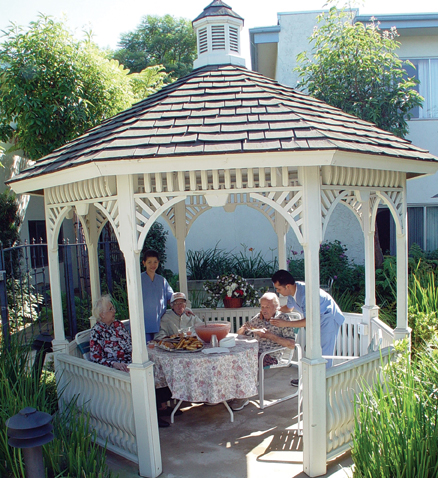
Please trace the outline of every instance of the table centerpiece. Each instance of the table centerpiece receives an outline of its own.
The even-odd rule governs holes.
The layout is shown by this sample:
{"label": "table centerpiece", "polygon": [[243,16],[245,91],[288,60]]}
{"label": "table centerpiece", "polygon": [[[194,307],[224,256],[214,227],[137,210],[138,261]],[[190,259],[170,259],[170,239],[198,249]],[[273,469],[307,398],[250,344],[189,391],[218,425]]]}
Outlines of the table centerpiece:
{"label": "table centerpiece", "polygon": [[252,284],[248,284],[247,280],[236,274],[230,274],[218,276],[216,282],[208,281],[204,282],[203,286],[208,295],[205,305],[210,308],[215,309],[220,301],[222,300],[225,308],[238,308],[244,306],[253,307],[259,305],[259,294]]}

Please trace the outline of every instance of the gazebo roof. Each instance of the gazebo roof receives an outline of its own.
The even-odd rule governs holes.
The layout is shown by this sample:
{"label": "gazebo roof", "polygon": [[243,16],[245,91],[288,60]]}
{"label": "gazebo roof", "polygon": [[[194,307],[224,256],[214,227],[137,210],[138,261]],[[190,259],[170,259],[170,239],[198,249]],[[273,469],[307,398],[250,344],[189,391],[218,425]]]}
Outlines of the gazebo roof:
{"label": "gazebo roof", "polygon": [[[90,163],[130,160],[147,160],[153,158],[200,157],[210,155],[288,152],[292,154],[313,151],[340,151],[378,156],[384,159],[396,158],[408,160],[437,161],[436,157],[404,140],[327,104],[242,67],[234,65],[212,65],[199,68],[121,113],[111,118],[50,154],[14,178],[11,182],[24,180]],[[306,160],[303,156],[302,165],[306,166]]]}

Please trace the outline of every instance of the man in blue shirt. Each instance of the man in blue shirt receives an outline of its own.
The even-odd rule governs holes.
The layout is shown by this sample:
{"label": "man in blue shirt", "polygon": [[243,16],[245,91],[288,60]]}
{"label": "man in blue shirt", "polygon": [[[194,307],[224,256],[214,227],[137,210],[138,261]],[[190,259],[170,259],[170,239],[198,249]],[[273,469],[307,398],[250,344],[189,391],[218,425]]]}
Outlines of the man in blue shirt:
{"label": "man in blue shirt", "polygon": [[156,273],[159,263],[159,256],[157,251],[152,250],[148,250],[144,252],[143,260],[143,264],[146,269],[141,275],[141,281],[146,339],[147,343],[154,338],[154,334],[158,332],[160,328],[160,321],[162,316],[166,311],[168,301],[172,298],[173,290],[164,277]]}
{"label": "man in blue shirt", "polygon": [[[322,355],[333,356],[334,354],[336,340],[340,327],[345,319],[339,307],[331,296],[326,292],[320,289],[320,330]],[[277,292],[287,297],[287,304],[279,309],[283,312],[289,312],[293,309],[302,314],[304,318],[298,321],[288,322],[289,326],[298,327],[304,327],[306,324],[306,313],[305,282],[296,282],[292,275],[287,270],[279,270],[273,275],[272,280]],[[329,358],[326,367],[328,368],[332,366],[333,360]],[[274,318],[273,324],[279,326],[288,326],[285,324],[276,324]]]}

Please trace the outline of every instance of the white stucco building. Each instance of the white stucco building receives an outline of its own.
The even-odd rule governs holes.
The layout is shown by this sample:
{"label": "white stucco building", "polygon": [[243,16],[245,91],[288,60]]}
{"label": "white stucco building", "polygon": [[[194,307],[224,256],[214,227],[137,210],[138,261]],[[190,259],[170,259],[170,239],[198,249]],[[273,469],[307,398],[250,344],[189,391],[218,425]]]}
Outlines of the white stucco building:
{"label": "white stucco building", "polygon": [[[387,30],[395,26],[399,35],[400,48],[397,52],[401,59],[409,60],[415,65],[416,70],[409,68],[408,74],[419,79],[418,90],[425,100],[422,108],[416,108],[409,124],[409,133],[407,137],[412,143],[428,150],[433,154],[438,155],[438,12],[428,14],[390,14],[374,16],[380,24],[381,30]],[[298,73],[292,70],[297,66],[296,56],[303,51],[310,51],[311,47],[308,40],[317,24],[317,18],[323,11],[278,12],[278,25],[250,29],[252,69],[289,86],[295,87],[298,81]],[[429,176],[415,179],[407,182],[408,197],[409,245],[415,242],[425,250],[431,251],[438,248],[438,196],[438,175]],[[342,227],[346,232],[342,242],[348,246],[349,255],[359,262],[363,261],[363,244],[354,239],[358,236],[357,224],[349,220],[349,216],[338,212],[332,223],[333,230]],[[395,238],[394,225],[386,208],[382,208],[378,215],[379,234],[382,248],[384,253],[389,250],[394,254],[395,248]],[[365,23],[370,21],[372,15],[359,15],[359,10],[355,10],[355,21]],[[327,230],[326,240],[331,240],[331,231]]]}

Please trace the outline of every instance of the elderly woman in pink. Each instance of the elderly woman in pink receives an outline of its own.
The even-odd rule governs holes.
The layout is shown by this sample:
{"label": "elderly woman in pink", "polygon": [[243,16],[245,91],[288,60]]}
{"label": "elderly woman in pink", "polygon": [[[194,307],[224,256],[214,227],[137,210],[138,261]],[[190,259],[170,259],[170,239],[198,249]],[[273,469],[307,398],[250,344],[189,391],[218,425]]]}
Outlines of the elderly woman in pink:
{"label": "elderly woman in pink", "polygon": [[[130,333],[125,328],[122,322],[115,320],[116,311],[109,295],[105,295],[98,299],[95,304],[93,310],[93,316],[98,320],[91,330],[90,343],[90,360],[97,363],[125,372],[129,372],[128,364],[132,363],[132,345]],[[157,406],[158,420],[159,427],[168,427],[169,423],[161,418],[161,416],[169,416],[173,410],[167,407],[166,402],[171,399],[171,393],[168,387],[155,390]]]}
{"label": "elderly woman in pink", "polygon": [[93,309],[93,315],[98,321],[91,330],[90,343],[90,357],[91,361],[126,372],[129,371],[127,364],[131,363],[132,359],[132,344],[130,334],[125,328],[122,322],[115,320],[116,311],[109,295],[105,295],[97,300]]}

